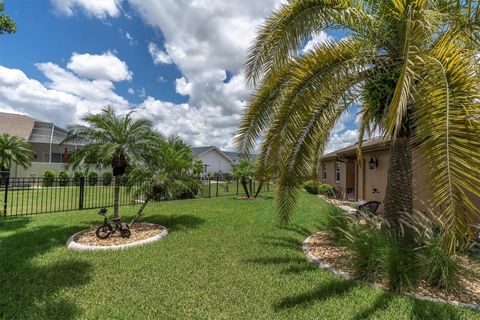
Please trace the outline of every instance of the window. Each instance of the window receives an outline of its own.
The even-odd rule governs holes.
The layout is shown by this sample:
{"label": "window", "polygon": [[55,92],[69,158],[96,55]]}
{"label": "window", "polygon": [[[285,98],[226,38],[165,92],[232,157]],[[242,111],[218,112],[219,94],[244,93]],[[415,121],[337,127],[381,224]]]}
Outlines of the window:
{"label": "window", "polygon": [[44,153],[43,156],[43,162],[49,162],[50,156],[50,154],[48,153]]}
{"label": "window", "polygon": [[326,164],[324,163],[322,163],[322,179],[325,180],[327,179],[327,171]]}
{"label": "window", "polygon": [[335,172],[336,182],[340,182],[341,178],[340,164],[339,162],[335,162]]}

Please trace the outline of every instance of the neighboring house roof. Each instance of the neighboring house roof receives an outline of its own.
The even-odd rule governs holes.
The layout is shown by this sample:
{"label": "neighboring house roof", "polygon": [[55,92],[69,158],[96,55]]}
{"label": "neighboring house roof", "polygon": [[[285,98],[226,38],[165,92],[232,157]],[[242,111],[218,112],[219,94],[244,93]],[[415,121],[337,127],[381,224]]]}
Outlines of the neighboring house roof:
{"label": "neighboring house roof", "polygon": [[19,114],[5,113],[0,112],[0,133],[6,133],[10,135],[22,138],[31,143],[48,143],[59,144],[63,141],[67,134],[67,130],[50,122],[41,121],[29,116]]}
{"label": "neighboring house roof", "polygon": [[[237,162],[241,159],[243,158],[242,153],[230,151],[224,151],[219,149],[214,146],[204,146],[200,147],[191,147],[191,149],[194,155],[198,157],[206,153],[211,150],[215,150],[216,151],[225,157],[232,162],[236,163]],[[252,155],[253,159],[256,155]]]}
{"label": "neighboring house roof", "polygon": [[4,133],[21,138],[28,140],[35,124],[36,119],[29,116],[18,114],[6,113],[0,112],[0,134]]}
{"label": "neighboring house roof", "polygon": [[[389,141],[385,141],[380,137],[375,137],[362,141],[362,151],[364,152],[368,151],[388,149],[390,145]],[[327,154],[323,155],[322,160],[332,160],[337,158],[341,158],[351,156],[355,156],[358,145],[358,143],[354,144],[337,150]]]}

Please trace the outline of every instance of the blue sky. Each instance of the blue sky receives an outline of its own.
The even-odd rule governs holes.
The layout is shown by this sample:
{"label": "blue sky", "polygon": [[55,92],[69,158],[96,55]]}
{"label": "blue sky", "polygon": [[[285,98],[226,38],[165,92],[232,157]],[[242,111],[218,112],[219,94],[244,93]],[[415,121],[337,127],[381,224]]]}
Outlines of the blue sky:
{"label": "blue sky", "polygon": [[[96,112],[105,104],[113,104],[120,112],[135,109],[139,115],[150,118],[161,131],[168,135],[176,134],[192,145],[216,145],[225,149],[233,149],[232,139],[244,105],[251,91],[245,84],[242,68],[247,50],[260,23],[280,4],[279,0],[255,1],[192,0],[188,1],[167,0],[5,0],[6,12],[17,22],[17,34],[0,36],[0,110],[27,114],[62,125],[76,121],[87,111]],[[341,120],[331,140],[330,149],[354,142],[356,135],[353,113]],[[323,33],[315,36],[307,46],[332,36],[339,38],[341,34],[329,35]]]}

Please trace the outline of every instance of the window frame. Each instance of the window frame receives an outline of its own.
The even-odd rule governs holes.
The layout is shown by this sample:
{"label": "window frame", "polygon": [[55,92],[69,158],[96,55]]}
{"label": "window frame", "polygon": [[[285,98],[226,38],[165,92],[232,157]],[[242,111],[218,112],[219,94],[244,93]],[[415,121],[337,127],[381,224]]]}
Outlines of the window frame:
{"label": "window frame", "polygon": [[337,182],[337,183],[341,182],[341,173],[340,162],[336,161],[335,164],[335,182]]}
{"label": "window frame", "polygon": [[322,180],[325,181],[327,180],[327,168],[326,163],[323,162],[322,165]]}

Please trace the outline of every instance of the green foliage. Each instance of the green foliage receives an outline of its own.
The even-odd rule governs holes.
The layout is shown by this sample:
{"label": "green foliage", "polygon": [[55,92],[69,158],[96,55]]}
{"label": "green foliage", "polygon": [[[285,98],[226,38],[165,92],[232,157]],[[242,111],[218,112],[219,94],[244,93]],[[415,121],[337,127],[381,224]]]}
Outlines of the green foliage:
{"label": "green foliage", "polygon": [[311,194],[318,195],[319,193],[319,188],[321,184],[319,181],[315,180],[309,180],[305,182],[303,186],[306,191]]}
{"label": "green foliage", "polygon": [[332,210],[327,215],[325,220],[322,224],[323,229],[327,230],[333,234],[333,240],[337,243],[341,244],[345,244],[348,240],[348,235],[351,230],[350,225],[351,227],[351,218],[346,215],[344,211],[332,206]]}
{"label": "green foliage", "polygon": [[52,187],[54,183],[56,174],[55,173],[55,172],[50,170],[46,170],[43,175],[43,186],[46,187]]}
{"label": "green foliage", "polygon": [[458,261],[455,256],[448,254],[448,252],[443,246],[441,239],[436,238],[421,250],[423,264],[424,276],[430,285],[436,287],[444,288],[448,290],[453,290],[458,286],[459,275],[461,271]]}
{"label": "green foliage", "polygon": [[97,185],[98,181],[98,174],[95,172],[92,171],[88,173],[88,184],[91,186],[93,186]]}
{"label": "green foliage", "polygon": [[[248,82],[256,87],[249,101],[238,131],[236,142],[242,152],[249,153],[259,144],[261,162],[267,165],[266,171],[275,173],[278,178],[278,217],[287,224],[294,211],[299,188],[322,153],[335,125],[350,106],[361,102],[358,148],[361,149],[363,137],[377,129],[382,133],[382,139],[394,142],[399,138],[408,136],[424,168],[425,181],[431,181],[432,205],[442,216],[448,217],[442,227],[442,236],[450,252],[468,247],[473,238],[473,216],[480,216],[480,209],[474,206],[469,195],[480,196],[480,166],[471,164],[480,164],[480,128],[479,87],[480,79],[478,51],[480,44],[478,16],[480,2],[475,0],[453,1],[396,0],[392,1],[322,1],[300,0],[284,2],[262,25],[248,53],[245,74]],[[350,35],[339,41],[323,41],[307,52],[300,50],[306,42],[320,32],[330,29],[342,29]],[[395,193],[397,181],[389,181],[387,189]],[[396,208],[392,206],[387,216],[392,217]],[[465,208],[474,214],[465,216],[463,212]],[[411,191],[407,185],[403,189]]]}
{"label": "green foliage", "polygon": [[311,194],[315,194],[316,195],[320,194],[328,197],[332,197],[335,193],[335,188],[333,185],[327,184],[323,184],[320,182],[316,180],[309,180],[305,182],[303,186],[305,190]]}
{"label": "green foliage", "polygon": [[74,177],[75,185],[79,186],[81,182],[81,178],[85,177],[84,176],[84,173],[81,171],[75,171],[74,173]]}
{"label": "green foliage", "polygon": [[335,188],[333,185],[327,184],[321,184],[318,189],[318,193],[325,196],[329,197],[333,197],[335,194]]}
{"label": "green foliage", "polygon": [[25,140],[17,137],[11,136],[3,132],[0,136],[0,171],[5,170],[9,170],[14,163],[24,168],[28,168],[31,164],[32,159],[33,161],[34,154],[29,145]]}
{"label": "green foliage", "polygon": [[0,0],[0,35],[6,33],[15,33],[16,31],[16,24],[7,14],[3,13],[4,9],[4,4],[3,0]]}
{"label": "green foliage", "polygon": [[112,173],[107,171],[108,172],[104,172],[102,176],[102,184],[105,186],[110,186],[112,182],[113,178],[113,174]]}
{"label": "green foliage", "polygon": [[64,170],[63,170],[59,172],[58,177],[59,185],[62,186],[67,186],[69,181],[69,175],[68,171]]}

